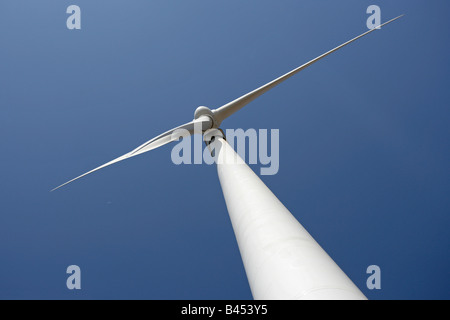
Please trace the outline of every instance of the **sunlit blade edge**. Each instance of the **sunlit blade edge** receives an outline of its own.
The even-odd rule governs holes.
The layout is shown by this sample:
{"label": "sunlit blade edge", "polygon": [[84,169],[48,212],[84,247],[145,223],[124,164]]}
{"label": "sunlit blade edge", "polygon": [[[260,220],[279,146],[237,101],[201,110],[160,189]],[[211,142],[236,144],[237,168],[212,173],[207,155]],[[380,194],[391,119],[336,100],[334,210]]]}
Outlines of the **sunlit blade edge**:
{"label": "sunlit blade edge", "polygon": [[222,106],[217,109],[213,110],[213,112],[219,123],[233,114],[251,102],[255,99],[276,86],[284,81],[318,61],[338,50],[374,31],[404,16],[405,15],[401,15],[384,23],[379,26],[364,33],[350,40],[327,52],[293,70],[270,82],[238,98]]}

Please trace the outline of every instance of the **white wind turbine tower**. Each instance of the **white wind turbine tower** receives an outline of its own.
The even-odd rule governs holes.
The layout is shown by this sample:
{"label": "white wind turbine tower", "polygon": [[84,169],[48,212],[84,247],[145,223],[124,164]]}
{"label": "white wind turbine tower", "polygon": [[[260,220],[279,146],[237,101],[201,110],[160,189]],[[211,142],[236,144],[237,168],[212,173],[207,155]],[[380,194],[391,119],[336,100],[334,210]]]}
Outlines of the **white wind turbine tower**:
{"label": "white wind turbine tower", "polygon": [[[270,300],[281,299],[289,300],[298,299],[367,299],[362,293],[269,189],[235,152],[227,142],[219,127],[224,120],[261,95],[302,70],[343,47],[378,29],[378,28],[366,32],[321,55],[305,64],[245,95],[214,110],[204,107],[197,108],[192,121],[161,134],[128,153],[65,183],[51,191],[112,164],[138,155],[179,139],[181,135],[201,133],[214,155],[220,182],[249,283],[253,298]],[[381,27],[402,17],[402,15],[381,25]]]}

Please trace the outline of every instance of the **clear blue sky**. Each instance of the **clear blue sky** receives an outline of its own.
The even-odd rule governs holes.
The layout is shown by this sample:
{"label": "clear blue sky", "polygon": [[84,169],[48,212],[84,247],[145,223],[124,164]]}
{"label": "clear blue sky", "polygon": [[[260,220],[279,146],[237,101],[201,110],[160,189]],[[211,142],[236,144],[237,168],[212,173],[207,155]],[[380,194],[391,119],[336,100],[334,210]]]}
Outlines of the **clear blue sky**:
{"label": "clear blue sky", "polygon": [[[200,105],[216,108],[366,30],[366,8],[373,3],[381,6],[383,22],[405,12],[407,16],[318,63],[250,104],[223,124],[223,128],[280,129],[280,173],[261,178],[332,257],[369,299],[449,299],[450,151],[449,3],[445,1],[349,1],[186,0],[172,1],[5,0],[0,2],[0,199],[0,299],[250,299],[251,295],[214,166],[203,165],[177,166],[170,161],[171,145],[123,162],[49,194],[51,188],[127,152],[161,132],[192,119],[195,108]],[[82,9],[82,30],[72,32],[66,28],[66,8],[73,3]],[[66,287],[66,268],[74,263],[82,270],[82,291],[69,291]],[[367,266],[375,264],[380,266],[382,290],[370,291],[365,287]]]}

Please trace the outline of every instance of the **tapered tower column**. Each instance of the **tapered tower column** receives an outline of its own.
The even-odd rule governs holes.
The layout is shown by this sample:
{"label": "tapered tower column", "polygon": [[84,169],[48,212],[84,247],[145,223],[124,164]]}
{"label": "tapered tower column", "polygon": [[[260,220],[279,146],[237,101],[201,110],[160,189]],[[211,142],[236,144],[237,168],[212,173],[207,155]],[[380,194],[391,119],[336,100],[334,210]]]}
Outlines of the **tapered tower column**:
{"label": "tapered tower column", "polygon": [[226,203],[249,283],[254,299],[261,300],[265,299],[272,300],[281,299],[285,300],[302,299],[367,299],[362,293],[294,217],[288,210],[221,136],[217,136],[209,146],[215,152],[218,174]]}

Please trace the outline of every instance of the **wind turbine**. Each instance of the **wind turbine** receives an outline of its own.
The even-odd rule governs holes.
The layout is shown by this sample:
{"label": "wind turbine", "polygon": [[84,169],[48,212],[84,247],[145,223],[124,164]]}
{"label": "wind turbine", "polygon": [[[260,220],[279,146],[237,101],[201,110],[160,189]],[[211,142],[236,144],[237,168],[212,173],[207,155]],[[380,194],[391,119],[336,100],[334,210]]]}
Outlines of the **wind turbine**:
{"label": "wind turbine", "polygon": [[190,134],[201,133],[214,156],[222,189],[251,290],[254,299],[367,299],[362,293],[270,190],[230,146],[219,127],[224,120],[263,94],[299,72],[325,57],[372,32],[402,17],[401,15],[344,43],[270,82],[214,110],[202,106],[195,109],[194,120],[170,130],[150,140],[131,151],[117,158],[79,176],[51,190],[51,192],[87,175],[120,161],[139,155],[179,139],[179,132]]}

